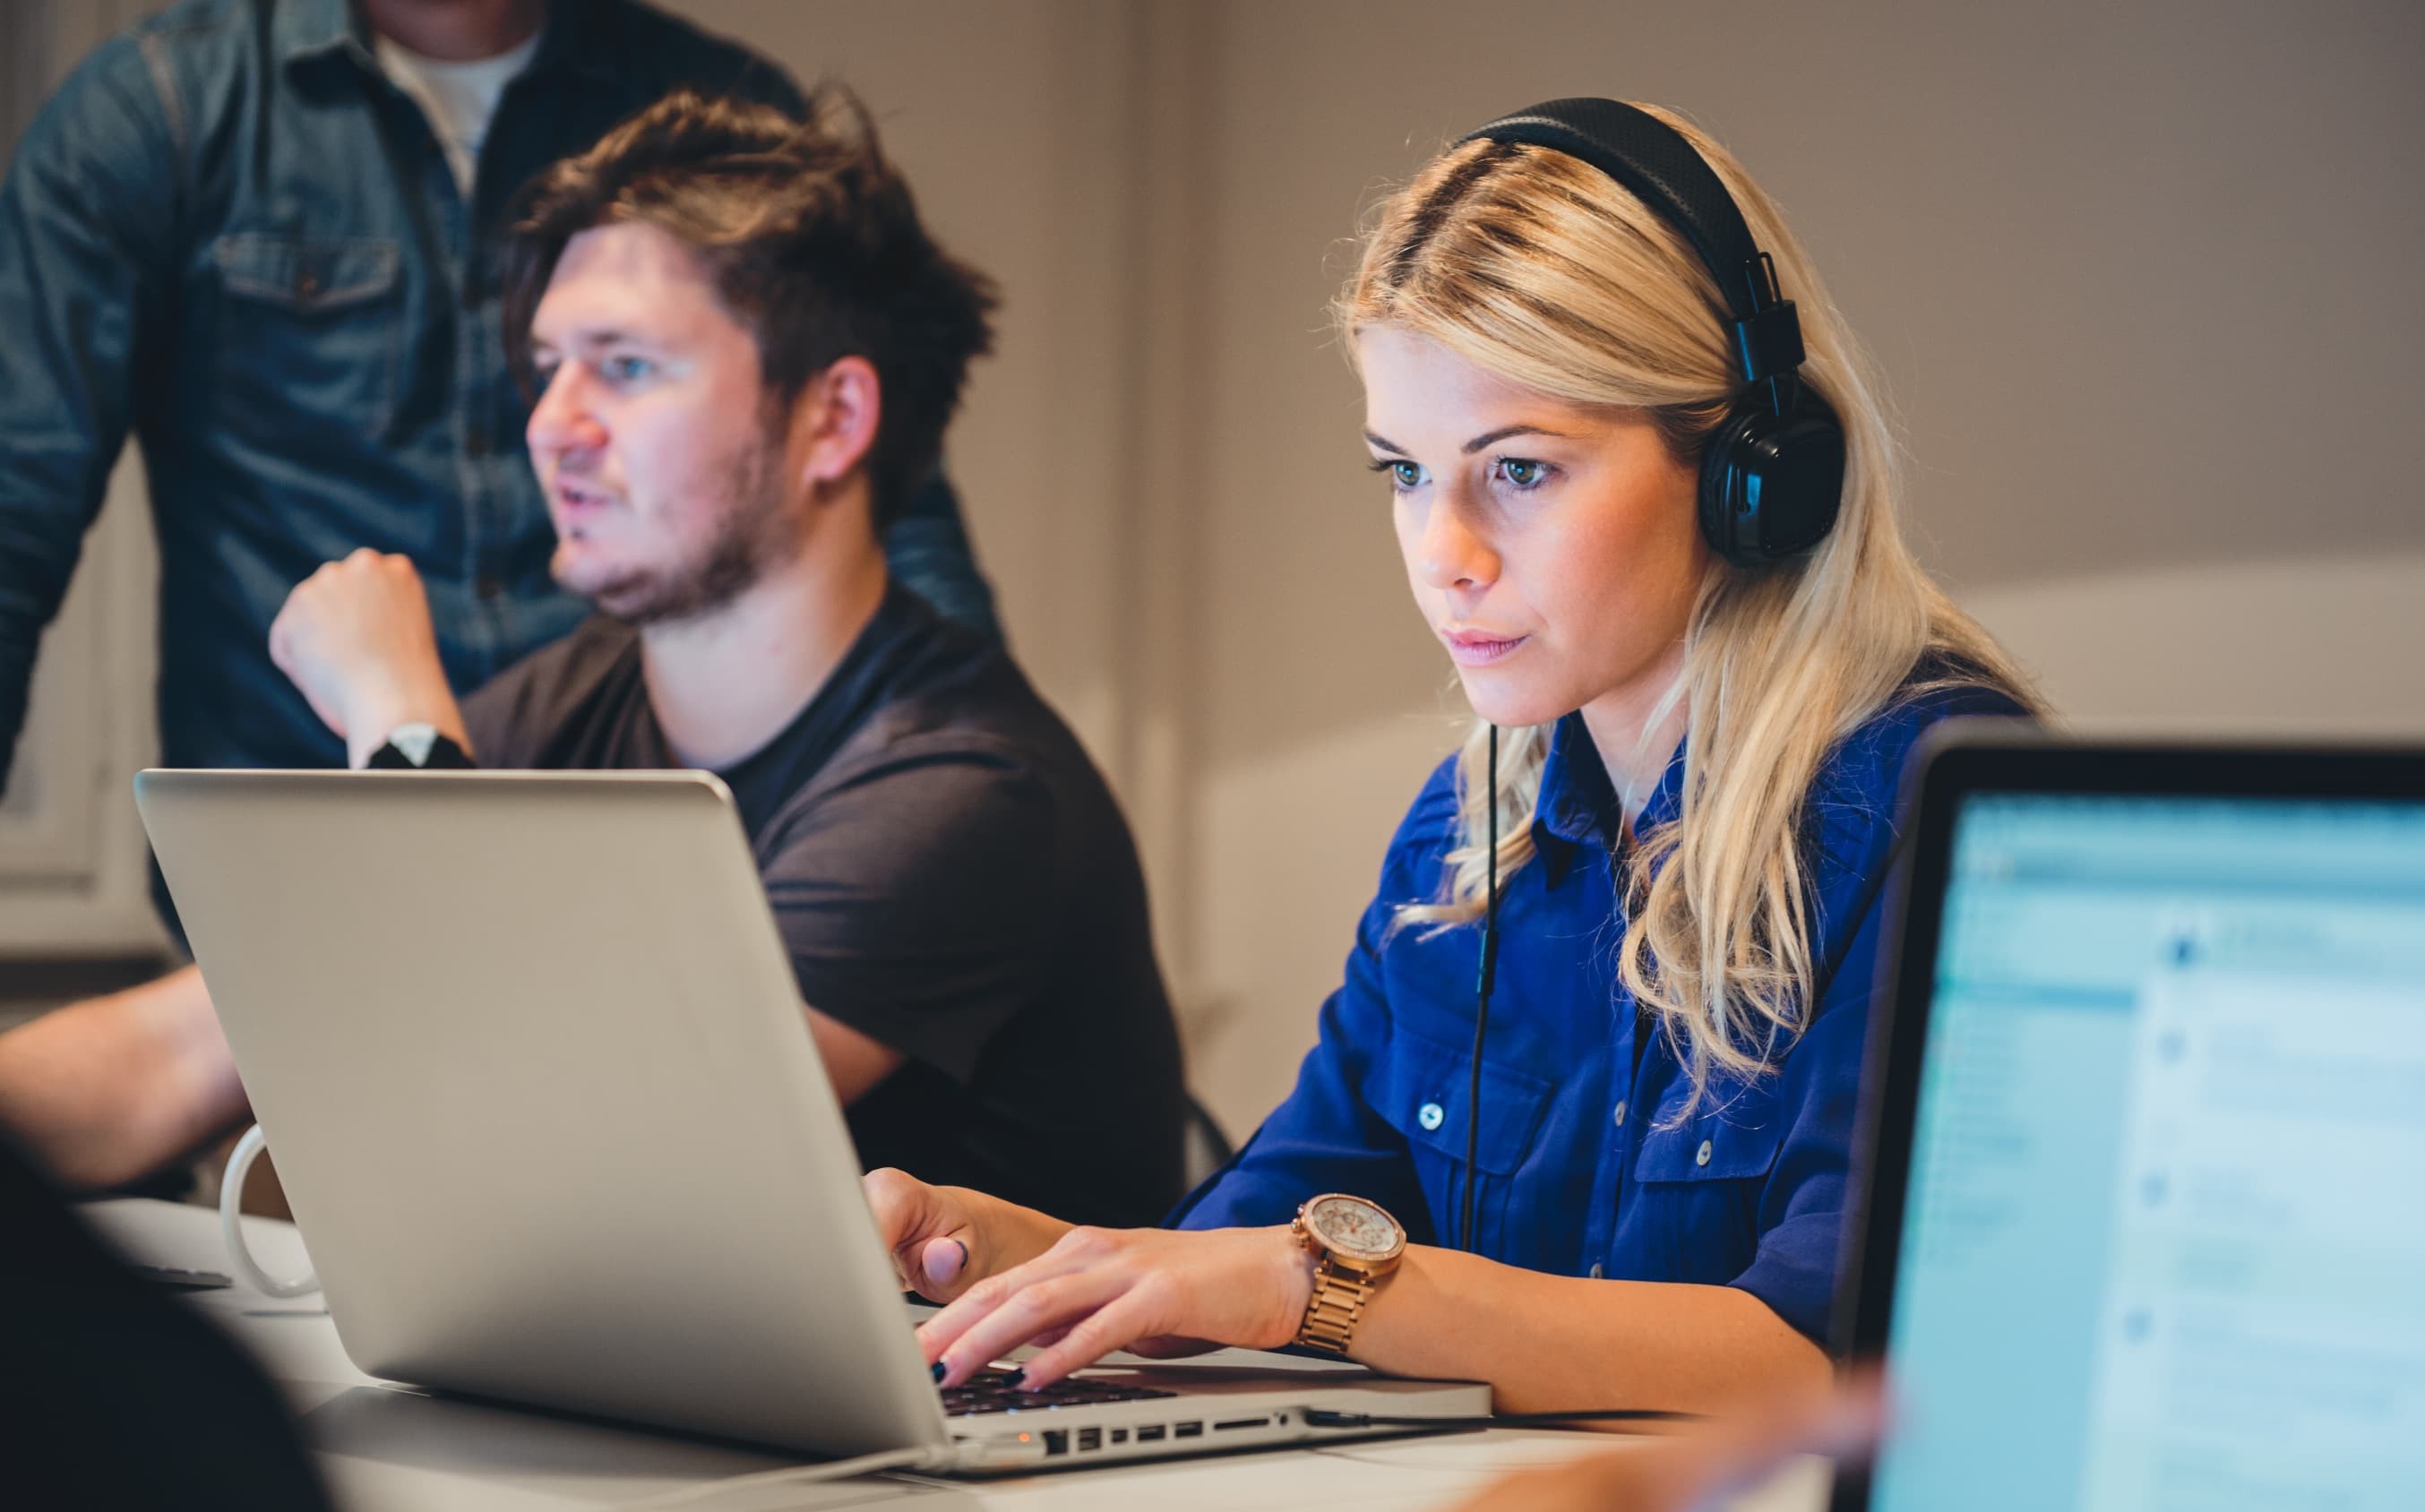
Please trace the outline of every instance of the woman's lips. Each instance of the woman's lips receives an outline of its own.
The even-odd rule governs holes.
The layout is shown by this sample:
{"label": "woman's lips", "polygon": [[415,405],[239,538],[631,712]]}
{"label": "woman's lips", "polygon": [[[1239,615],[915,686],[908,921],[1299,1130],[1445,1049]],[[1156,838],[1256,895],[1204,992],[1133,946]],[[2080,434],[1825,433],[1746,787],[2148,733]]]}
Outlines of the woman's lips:
{"label": "woman's lips", "polygon": [[1440,632],[1453,662],[1462,667],[1480,667],[1491,665],[1512,654],[1530,640],[1526,635],[1508,635],[1481,631],[1463,630]]}

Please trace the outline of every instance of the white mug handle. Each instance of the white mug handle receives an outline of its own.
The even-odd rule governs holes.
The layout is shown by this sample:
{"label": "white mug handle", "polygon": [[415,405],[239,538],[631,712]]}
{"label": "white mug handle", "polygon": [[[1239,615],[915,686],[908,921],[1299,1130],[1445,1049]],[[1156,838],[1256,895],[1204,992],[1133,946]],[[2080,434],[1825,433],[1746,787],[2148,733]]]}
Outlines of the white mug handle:
{"label": "white mug handle", "polygon": [[223,1175],[219,1197],[220,1226],[232,1264],[241,1279],[254,1288],[273,1297],[296,1297],[320,1289],[315,1274],[310,1272],[287,1281],[271,1278],[258,1266],[247,1245],[240,1223],[242,1191],[251,1165],[265,1148],[265,1134],[257,1123],[247,1130],[231,1153]]}

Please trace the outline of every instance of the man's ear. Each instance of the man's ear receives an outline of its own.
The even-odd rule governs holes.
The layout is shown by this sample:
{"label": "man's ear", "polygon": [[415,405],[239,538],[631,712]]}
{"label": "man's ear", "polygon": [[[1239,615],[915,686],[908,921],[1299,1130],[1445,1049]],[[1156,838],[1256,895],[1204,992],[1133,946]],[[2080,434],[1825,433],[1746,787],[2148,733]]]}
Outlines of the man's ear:
{"label": "man's ear", "polygon": [[793,418],[795,472],[811,496],[823,496],[865,465],[877,435],[881,417],[881,385],[875,367],[864,357],[847,356],[837,360],[809,381],[796,402]]}

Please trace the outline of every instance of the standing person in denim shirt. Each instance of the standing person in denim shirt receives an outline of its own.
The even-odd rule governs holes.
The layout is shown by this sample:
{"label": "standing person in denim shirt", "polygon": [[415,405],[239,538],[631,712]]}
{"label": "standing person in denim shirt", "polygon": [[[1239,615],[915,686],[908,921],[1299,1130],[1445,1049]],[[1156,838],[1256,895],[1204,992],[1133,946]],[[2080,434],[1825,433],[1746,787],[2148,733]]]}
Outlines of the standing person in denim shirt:
{"label": "standing person in denim shirt", "polygon": [[[1043,1386],[1116,1348],[1174,1356],[1212,1344],[1318,1347],[1400,1375],[1486,1381],[1498,1411],[1730,1410],[1751,1394],[1820,1386],[1902,764],[1924,728],[1951,715],[2024,713],[2027,688],[1993,640],[1931,585],[1901,536],[1893,441],[1855,344],[1774,205],[1724,152],[1688,125],[1603,101],[1536,106],[1622,123],[1665,179],[1702,186],[1663,211],[1581,155],[1534,141],[1474,138],[1444,152],[1384,207],[1336,314],[1365,386],[1365,441],[1416,603],[1479,716],[1466,749],[1435,771],[1401,824],[1293,1090],[1236,1157],[1154,1230],[1084,1229],[993,1195],[872,1171],[867,1193],[903,1281],[948,1306],[919,1331],[937,1379],[950,1385],[1028,1342],[1023,1381]],[[1845,464],[1760,474],[1819,507],[1787,549],[1745,551],[1727,495],[1704,492],[1709,457],[1742,461],[1725,439],[1791,415],[1828,434],[1831,414]],[[1748,324],[1719,281],[1764,265],[1801,312],[1792,341],[1732,342]],[[1495,896],[1497,983],[1486,1029],[1477,1025],[1476,967]],[[1737,256],[1712,259],[1678,229],[1695,209]]]}
{"label": "standing person in denim shirt", "polygon": [[[267,631],[289,589],[319,565],[364,546],[410,557],[428,587],[446,674],[463,691],[572,629],[586,609],[549,579],[553,535],[522,442],[528,403],[509,376],[498,319],[497,248],[513,195],[525,179],[680,85],[800,110],[799,91],[772,62],[630,0],[186,0],[100,47],[32,122],[0,189],[0,761],[4,784],[40,634],[56,611],[121,443],[131,430],[142,445],[162,553],[159,709],[163,761],[171,765],[341,765],[345,750],[268,658]],[[895,574],[950,617],[999,635],[949,488],[936,477],[885,540]]]}

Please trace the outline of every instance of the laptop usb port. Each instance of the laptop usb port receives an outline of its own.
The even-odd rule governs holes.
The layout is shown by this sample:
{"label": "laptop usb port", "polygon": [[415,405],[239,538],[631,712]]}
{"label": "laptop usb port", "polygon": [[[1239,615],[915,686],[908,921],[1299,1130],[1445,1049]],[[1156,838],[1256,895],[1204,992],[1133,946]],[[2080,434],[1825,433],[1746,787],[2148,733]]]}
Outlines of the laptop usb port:
{"label": "laptop usb port", "polygon": [[1068,1453],[1068,1434],[1067,1430],[1045,1430],[1043,1436],[1046,1456],[1064,1456]]}
{"label": "laptop usb port", "polygon": [[1140,1425],[1135,1432],[1136,1440],[1140,1443],[1161,1441],[1165,1436],[1165,1426],[1161,1424]]}
{"label": "laptop usb port", "polygon": [[1259,1417],[1251,1419],[1232,1420],[1213,1424],[1213,1432],[1256,1428],[1266,1425],[1269,1421],[1267,1417]]}
{"label": "laptop usb port", "polygon": [[1201,1437],[1204,1431],[1203,1424],[1199,1422],[1185,1422],[1173,1424],[1173,1437],[1179,1439]]}
{"label": "laptop usb port", "polygon": [[1102,1429],[1090,1427],[1077,1430],[1077,1449],[1082,1452],[1100,1450],[1102,1446]]}
{"label": "laptop usb port", "polygon": [[1126,1428],[1113,1428],[1110,1434],[1110,1442],[1115,1445],[1124,1444],[1129,1441],[1130,1430]]}

